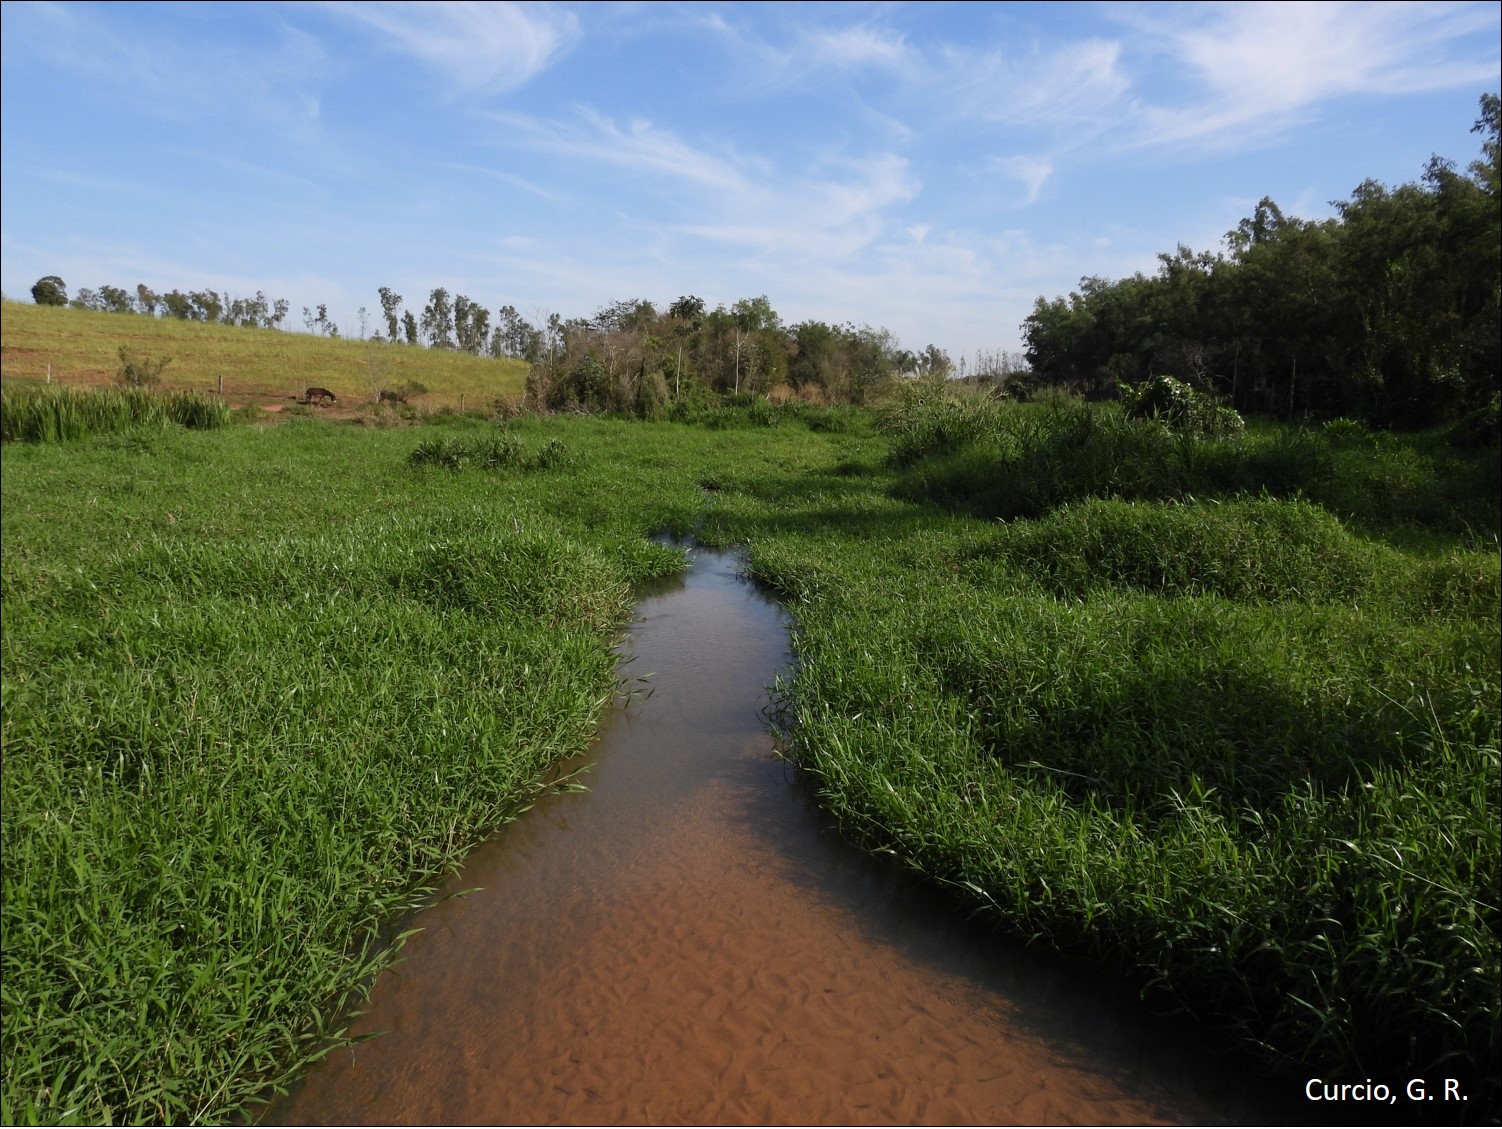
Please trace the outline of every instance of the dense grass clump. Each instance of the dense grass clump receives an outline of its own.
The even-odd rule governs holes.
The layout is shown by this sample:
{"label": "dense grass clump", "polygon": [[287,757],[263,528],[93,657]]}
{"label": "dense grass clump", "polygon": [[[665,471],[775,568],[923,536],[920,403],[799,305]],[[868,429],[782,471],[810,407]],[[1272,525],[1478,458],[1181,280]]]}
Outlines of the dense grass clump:
{"label": "dense grass clump", "polygon": [[1329,1071],[1446,1069],[1465,1073],[1481,1091],[1499,1046],[1498,798],[1498,667],[1496,619],[1471,619],[1463,608],[1427,622],[1335,603],[1230,601],[1219,595],[1162,597],[1088,578],[1084,598],[1043,595],[1020,569],[1005,589],[995,565],[967,580],[972,562],[964,533],[931,529],[857,553],[838,537],[758,543],[755,570],[801,596],[798,674],[785,690],[792,755],[818,778],[821,795],[853,836],[943,882],[1010,929],[1115,963],[1285,1065]]}
{"label": "dense grass clump", "polygon": [[534,456],[528,456],[520,439],[512,431],[496,430],[487,435],[467,440],[448,436],[421,441],[408,457],[409,464],[414,467],[436,466],[451,470],[458,470],[470,465],[493,471],[513,469],[524,470],[545,470],[571,464],[575,458],[557,437],[545,441]]}
{"label": "dense grass clump", "polygon": [[391,955],[375,943],[392,915],[422,899],[424,878],[455,864],[472,837],[512,817],[547,764],[582,747],[613,686],[613,660],[603,644],[629,607],[629,587],[618,565],[558,532],[419,518],[358,523],[335,533],[206,546],[158,539],[104,561],[94,576],[65,585],[10,584],[5,601],[5,1120],[196,1120],[220,1118],[329,1035],[330,1009]]}
{"label": "dense grass clump", "polygon": [[982,518],[1036,518],[1061,505],[1093,497],[1156,502],[1250,494],[1307,499],[1367,528],[1384,529],[1403,524],[1452,532],[1493,530],[1502,518],[1502,472],[1494,452],[1481,447],[1458,447],[1442,435],[1399,436],[1340,426],[1321,428],[1282,424],[1208,428],[1209,434],[1174,426],[1173,416],[1131,416],[1114,404],[1018,405],[968,401],[952,392],[898,401],[884,415],[893,464],[904,469],[894,488],[898,498],[932,502]]}
{"label": "dense grass clump", "polygon": [[1310,503],[1263,498],[1206,505],[1163,505],[1095,499],[1063,505],[1037,521],[1010,524],[999,531],[992,549],[1060,595],[1081,595],[1100,587],[1128,586],[1169,596],[1213,594],[1236,600],[1345,601],[1361,595],[1381,596],[1378,578],[1401,567],[1395,555],[1351,534],[1335,517]]}
{"label": "dense grass clump", "polygon": [[187,391],[153,392],[143,387],[107,388],[79,388],[56,386],[18,386],[7,384],[0,391],[0,436],[4,441],[59,442],[139,427],[159,427],[174,423],[192,429],[208,429],[227,426],[231,418],[229,406],[218,398]]}
{"label": "dense grass clump", "polygon": [[[1502,1036],[1499,753],[1499,560],[1487,470],[1440,439],[1255,426],[1237,440],[1202,440],[1104,406],[990,407],[982,424],[952,404],[888,413],[892,472],[847,481],[946,504],[948,520],[873,498],[831,509],[827,484],[818,487],[823,525],[740,510],[753,536],[752,570],[796,601],[799,670],[783,691],[789,748],[851,835],[930,876],[1010,929],[1131,969],[1155,1000],[1192,1009],[1287,1071],[1349,1076],[1461,1075],[1474,1101],[1496,1101]],[[769,502],[781,492],[748,484],[746,493]],[[1004,524],[975,522],[974,514],[1012,517]]]}

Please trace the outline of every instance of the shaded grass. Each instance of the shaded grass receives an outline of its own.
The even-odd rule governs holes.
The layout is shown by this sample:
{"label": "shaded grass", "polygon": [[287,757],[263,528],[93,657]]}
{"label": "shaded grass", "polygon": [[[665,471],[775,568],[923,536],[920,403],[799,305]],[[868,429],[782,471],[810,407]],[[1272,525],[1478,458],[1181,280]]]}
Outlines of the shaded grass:
{"label": "shaded grass", "polygon": [[857,542],[840,534],[754,541],[753,571],[799,597],[796,677],[783,688],[790,755],[817,777],[821,796],[851,835],[936,879],[1013,931],[1085,953],[1130,971],[1160,999],[1209,1019],[1284,1066],[1361,1077],[1361,1072],[1447,1070],[1494,1094],[1498,1031],[1498,670],[1496,621],[1448,615],[1426,621],[1332,603],[1243,603],[1212,596],[1166,598],[1098,584],[1086,597],[1055,598],[1018,571],[1011,585],[968,581],[965,531],[931,526],[906,537]]}
{"label": "shaded grass", "polygon": [[942,396],[892,406],[886,415],[894,465],[905,470],[893,488],[900,498],[935,503],[983,518],[1038,518],[1060,505],[1089,498],[1165,501],[1247,494],[1311,500],[1366,530],[1386,532],[1402,526],[1487,536],[1502,520],[1502,474],[1494,450],[1454,446],[1442,432],[1410,436],[1368,433],[1356,443],[1339,430],[1282,424],[1253,424],[1244,435],[1219,439],[1177,433],[1157,419],[1128,419],[1116,405],[1015,405]]}

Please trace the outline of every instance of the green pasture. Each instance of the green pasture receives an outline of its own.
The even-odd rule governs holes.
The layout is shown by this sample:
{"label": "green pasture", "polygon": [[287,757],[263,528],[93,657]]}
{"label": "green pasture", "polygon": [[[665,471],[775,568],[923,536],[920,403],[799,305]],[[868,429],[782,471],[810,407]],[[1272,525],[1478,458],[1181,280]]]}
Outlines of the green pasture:
{"label": "green pasture", "polygon": [[484,408],[496,400],[521,401],[528,366],[521,361],[476,356],[454,350],[430,349],[266,329],[6,302],[0,310],[4,325],[3,372],[5,380],[96,386],[115,382],[121,366],[120,350],[153,362],[170,357],[160,376],[162,388],[217,393],[222,388],[227,403],[288,400],[312,387],[328,387],[344,405],[374,402],[380,391],[419,387],[426,391],[411,398],[426,407],[457,406],[462,395],[467,408]]}

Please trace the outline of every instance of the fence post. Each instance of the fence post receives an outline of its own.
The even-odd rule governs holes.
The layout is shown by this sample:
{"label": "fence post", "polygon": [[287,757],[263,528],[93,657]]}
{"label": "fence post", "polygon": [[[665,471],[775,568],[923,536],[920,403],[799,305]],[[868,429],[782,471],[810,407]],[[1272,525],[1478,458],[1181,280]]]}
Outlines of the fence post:
{"label": "fence post", "polygon": [[224,378],[222,373],[217,376],[217,387],[218,395],[223,396],[223,390]]}
{"label": "fence post", "polygon": [[462,415],[465,408],[465,394],[461,392],[459,399],[459,410]]}
{"label": "fence post", "polygon": [[51,382],[51,369],[52,367],[50,363],[48,363],[46,369],[46,382],[49,386]]}

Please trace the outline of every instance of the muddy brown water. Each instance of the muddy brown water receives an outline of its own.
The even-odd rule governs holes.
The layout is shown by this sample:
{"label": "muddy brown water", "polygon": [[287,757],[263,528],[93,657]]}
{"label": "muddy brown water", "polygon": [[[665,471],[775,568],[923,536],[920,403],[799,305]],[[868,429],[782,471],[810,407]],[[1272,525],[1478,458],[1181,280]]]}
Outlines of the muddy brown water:
{"label": "muddy brown water", "polygon": [[1195,1030],[1147,1014],[1121,987],[1077,965],[1002,941],[902,874],[840,841],[792,769],[775,757],[766,724],[767,687],[788,657],[787,623],[777,605],[744,580],[731,556],[700,551],[683,578],[641,599],[625,649],[635,657],[626,670],[654,689],[611,716],[589,757],[588,792],[553,795],[474,852],[443,892],[482,888],[423,910],[400,964],[380,977],[353,1032],[383,1034],[333,1054],[264,1121],[283,1124],[1122,1124],[1263,1122],[1282,1119],[1264,1106],[1257,1078],[1212,1054]]}

